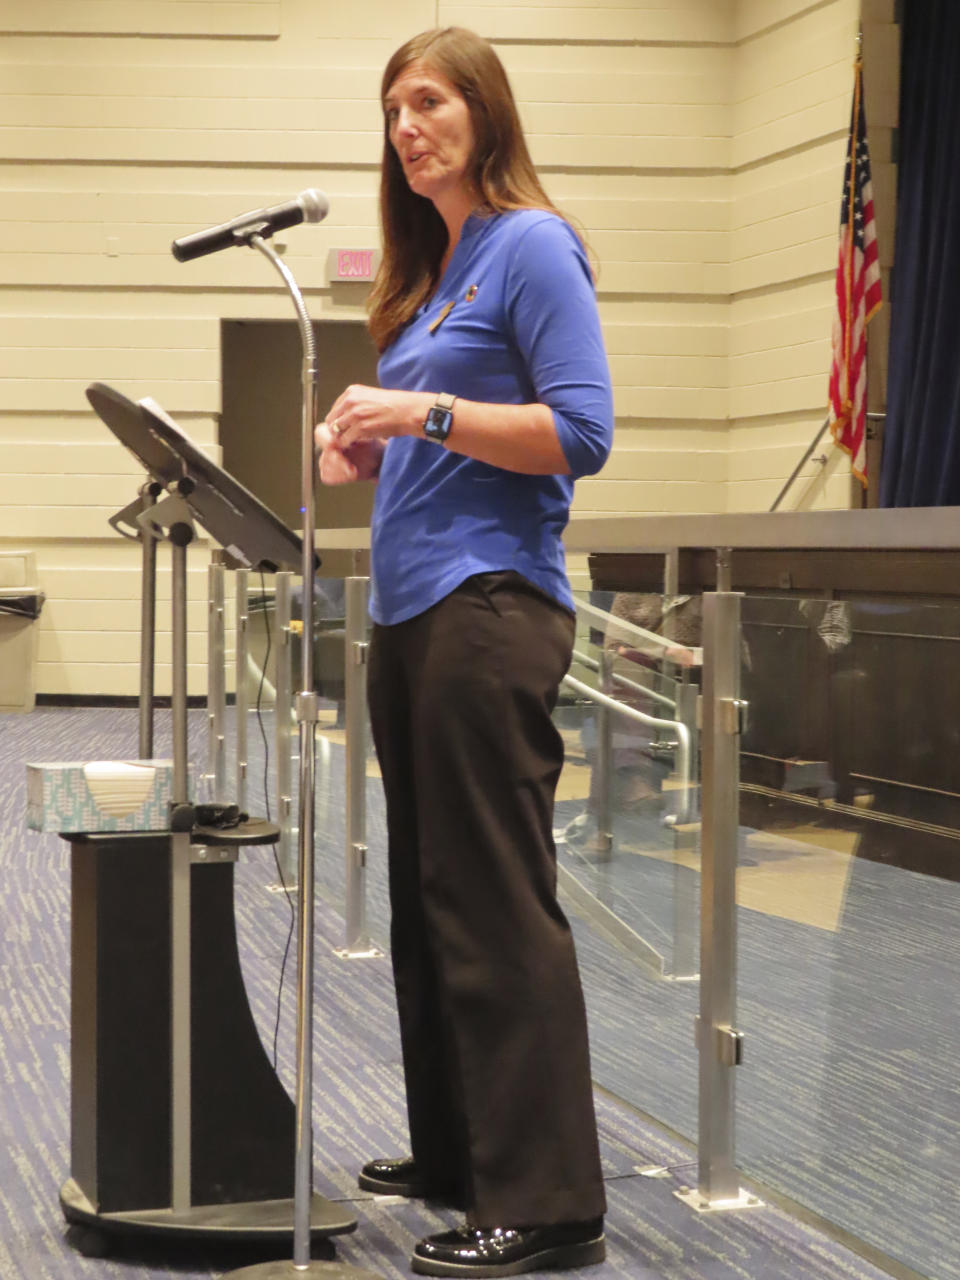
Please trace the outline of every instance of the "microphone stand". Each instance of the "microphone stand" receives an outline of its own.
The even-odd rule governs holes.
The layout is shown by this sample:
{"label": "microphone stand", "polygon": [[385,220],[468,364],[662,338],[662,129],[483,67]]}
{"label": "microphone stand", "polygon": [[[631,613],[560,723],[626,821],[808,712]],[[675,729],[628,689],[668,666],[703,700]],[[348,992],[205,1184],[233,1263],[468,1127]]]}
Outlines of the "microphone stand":
{"label": "microphone stand", "polygon": [[264,237],[272,232],[268,224],[260,223],[234,233],[236,241],[254,247],[270,261],[282,277],[296,310],[303,351],[302,378],[302,408],[301,499],[303,511],[302,550],[302,603],[301,688],[296,700],[300,747],[299,794],[297,1046],[296,1133],[293,1259],[267,1261],[229,1273],[223,1280],[285,1280],[289,1277],[322,1277],[326,1280],[381,1280],[375,1273],[335,1262],[311,1260],[310,1208],[312,1191],[312,1074],[314,928],[313,916],[316,730],[318,718],[318,699],[314,687],[313,648],[313,617],[315,542],[314,490],[317,459],[313,433],[317,417],[317,356],[312,324],[295,278]]}

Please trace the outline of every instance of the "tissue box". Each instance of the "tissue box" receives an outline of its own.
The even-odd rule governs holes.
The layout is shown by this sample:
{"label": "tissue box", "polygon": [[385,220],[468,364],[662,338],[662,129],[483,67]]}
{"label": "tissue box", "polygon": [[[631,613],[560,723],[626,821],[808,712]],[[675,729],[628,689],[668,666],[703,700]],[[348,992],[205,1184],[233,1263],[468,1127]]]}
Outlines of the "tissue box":
{"label": "tissue box", "polygon": [[35,831],[69,833],[92,832],[131,832],[169,829],[168,804],[172,796],[174,763],[170,760],[27,764],[27,827]]}

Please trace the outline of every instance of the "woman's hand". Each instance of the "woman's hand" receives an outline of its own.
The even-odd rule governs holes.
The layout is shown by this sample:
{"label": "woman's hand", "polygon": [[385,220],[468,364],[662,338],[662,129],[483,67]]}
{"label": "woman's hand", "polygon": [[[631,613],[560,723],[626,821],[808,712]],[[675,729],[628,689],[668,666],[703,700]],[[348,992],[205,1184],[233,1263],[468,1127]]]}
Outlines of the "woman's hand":
{"label": "woman's hand", "polygon": [[375,479],[380,469],[384,445],[382,441],[374,440],[357,443],[345,450],[339,438],[327,423],[322,423],[315,428],[315,442],[320,451],[319,466],[320,482],[326,485],[335,485]]}
{"label": "woman's hand", "polygon": [[394,436],[405,435],[421,435],[423,423],[436,398],[429,393],[393,390],[355,384],[348,387],[338,398],[327,414],[325,421],[332,431],[341,450],[348,453],[359,444],[375,441],[381,442]]}

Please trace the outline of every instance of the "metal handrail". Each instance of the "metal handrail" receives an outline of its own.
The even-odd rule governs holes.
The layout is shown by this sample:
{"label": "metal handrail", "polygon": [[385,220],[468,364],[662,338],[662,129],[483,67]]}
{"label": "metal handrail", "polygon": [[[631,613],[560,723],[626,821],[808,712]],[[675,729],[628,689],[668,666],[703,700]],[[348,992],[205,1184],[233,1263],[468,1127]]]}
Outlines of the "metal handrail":
{"label": "metal handrail", "polygon": [[618,714],[652,727],[676,730],[678,746],[677,750],[681,800],[676,819],[680,823],[687,821],[691,810],[690,798],[692,785],[691,770],[692,759],[690,733],[688,727],[681,722],[654,717],[638,709],[627,705],[599,691],[567,674],[563,682],[567,687]]}
{"label": "metal handrail", "polygon": [[[626,688],[643,695],[667,707],[671,710],[676,710],[676,701],[617,672],[612,672],[610,677],[613,682]],[[601,667],[598,661],[574,648],[572,657],[574,662],[598,673]]]}

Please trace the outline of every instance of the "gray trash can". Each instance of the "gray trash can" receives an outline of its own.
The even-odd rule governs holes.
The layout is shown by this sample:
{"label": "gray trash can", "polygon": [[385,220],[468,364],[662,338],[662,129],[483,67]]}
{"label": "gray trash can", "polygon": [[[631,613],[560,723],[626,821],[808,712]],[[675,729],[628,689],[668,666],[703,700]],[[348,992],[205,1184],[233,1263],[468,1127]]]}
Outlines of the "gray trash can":
{"label": "gray trash can", "polygon": [[36,693],[36,668],[38,633],[37,623],[45,598],[44,593],[34,584],[36,575],[35,558],[32,553],[11,553],[0,556],[0,712],[28,712],[34,708]]}

